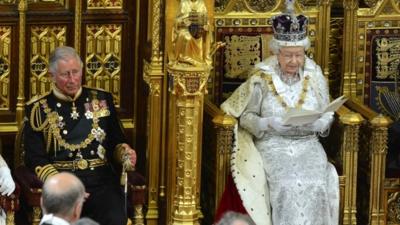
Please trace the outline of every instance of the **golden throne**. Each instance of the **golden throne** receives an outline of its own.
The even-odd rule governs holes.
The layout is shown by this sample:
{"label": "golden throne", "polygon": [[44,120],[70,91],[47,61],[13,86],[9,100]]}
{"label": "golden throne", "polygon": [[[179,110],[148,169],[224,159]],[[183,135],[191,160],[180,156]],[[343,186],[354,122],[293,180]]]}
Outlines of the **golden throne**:
{"label": "golden throne", "polygon": [[[211,224],[214,218],[214,214],[225,187],[226,178],[230,171],[229,159],[232,148],[233,134],[233,129],[236,122],[234,118],[226,115],[218,108],[219,104],[230,95],[237,86],[246,79],[246,75],[249,69],[268,55],[267,43],[272,32],[269,18],[284,9],[284,1],[278,1],[272,4],[252,4],[256,1],[238,1],[219,2],[215,10],[215,41],[222,41],[226,43],[225,49],[217,51],[214,61],[214,72],[211,76],[208,88],[209,94],[204,106],[203,139],[203,148],[202,171],[203,177],[212,177],[202,182],[202,194],[201,199],[202,207],[209,209],[204,215],[204,224]],[[322,142],[331,162],[335,165],[339,174],[340,190],[340,224],[357,224],[358,155],[364,147],[367,151],[376,152],[386,147],[387,127],[390,121],[387,117],[382,116],[355,100],[350,99],[347,103],[336,112],[336,119],[328,138],[323,139]],[[336,36],[338,22],[330,16],[331,5],[328,1],[320,5],[316,2],[298,1],[296,5],[296,11],[309,16],[309,35],[312,45],[307,54],[317,62],[321,67],[325,76],[329,78],[332,96],[339,96],[343,91],[339,87],[343,76],[342,71],[347,72],[345,64],[342,69],[336,65],[341,57],[334,52],[342,52],[342,42]],[[367,140],[366,145],[361,145],[359,139]],[[344,23],[342,19],[339,23]]]}
{"label": "golden throne", "polygon": [[[397,140],[398,136],[389,135],[399,124],[399,104],[400,100],[397,87],[399,76],[400,61],[399,57],[400,47],[400,8],[398,3],[389,0],[377,1],[373,0],[360,2],[352,7],[347,8],[348,21],[346,25],[345,33],[352,33],[342,40],[346,43],[352,43],[353,49],[349,55],[349,61],[353,67],[344,74],[344,87],[343,91],[354,98],[357,105],[364,104],[375,111],[369,110],[365,106],[362,114],[368,119],[369,125],[364,127],[371,129],[362,129],[360,136],[360,154],[357,199],[358,220],[359,224],[400,224],[400,169],[398,165],[393,166],[398,159],[393,160],[393,156],[398,157],[398,148],[393,149],[393,142]],[[386,141],[387,145],[383,145]]]}

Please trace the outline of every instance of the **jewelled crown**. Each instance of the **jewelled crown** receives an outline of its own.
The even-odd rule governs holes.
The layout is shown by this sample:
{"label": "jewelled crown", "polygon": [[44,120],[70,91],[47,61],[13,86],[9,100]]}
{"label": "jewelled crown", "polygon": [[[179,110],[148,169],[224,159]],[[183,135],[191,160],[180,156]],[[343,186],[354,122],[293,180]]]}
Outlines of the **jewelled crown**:
{"label": "jewelled crown", "polygon": [[287,12],[273,17],[272,20],[272,25],[274,33],[274,38],[279,41],[292,42],[296,42],[304,40],[307,36],[307,32],[308,18],[303,15],[294,15],[294,8],[293,4],[294,4],[292,0],[289,0],[286,2],[287,6]]}

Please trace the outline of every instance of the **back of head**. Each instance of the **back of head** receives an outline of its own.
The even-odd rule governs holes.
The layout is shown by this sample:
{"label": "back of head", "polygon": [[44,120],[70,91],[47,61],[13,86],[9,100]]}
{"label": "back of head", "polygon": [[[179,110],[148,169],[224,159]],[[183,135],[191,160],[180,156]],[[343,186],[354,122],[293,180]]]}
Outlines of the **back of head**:
{"label": "back of head", "polygon": [[255,224],[251,218],[247,215],[231,211],[227,212],[226,212],[218,222],[216,225],[255,225]]}
{"label": "back of head", "polygon": [[73,213],[74,209],[77,204],[82,204],[84,199],[85,193],[85,189],[81,181],[74,175],[70,173],[62,172],[51,177],[46,180],[43,186],[42,195],[42,208],[45,214],[53,214],[63,218],[70,217]]}
{"label": "back of head", "polygon": [[82,218],[78,220],[74,223],[72,224],[75,225],[98,225],[100,224],[95,221],[89,218],[83,217],[85,218]]}
{"label": "back of head", "polygon": [[71,58],[75,58],[76,59],[80,62],[81,66],[82,67],[83,67],[83,63],[80,57],[74,48],[67,46],[62,46],[54,49],[49,58],[49,71],[51,74],[55,74],[57,72],[58,66],[58,62],[61,60],[66,60]]}

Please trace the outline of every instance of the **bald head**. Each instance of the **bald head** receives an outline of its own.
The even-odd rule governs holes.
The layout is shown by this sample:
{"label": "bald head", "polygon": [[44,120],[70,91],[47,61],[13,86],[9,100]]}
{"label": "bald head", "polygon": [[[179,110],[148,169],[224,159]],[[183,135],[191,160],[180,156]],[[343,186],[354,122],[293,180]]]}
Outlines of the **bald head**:
{"label": "bald head", "polygon": [[69,217],[73,214],[76,207],[82,205],[85,193],[85,189],[81,181],[74,175],[70,173],[62,172],[51,177],[46,180],[43,186],[42,199],[42,208],[45,214],[53,214],[65,218]]}

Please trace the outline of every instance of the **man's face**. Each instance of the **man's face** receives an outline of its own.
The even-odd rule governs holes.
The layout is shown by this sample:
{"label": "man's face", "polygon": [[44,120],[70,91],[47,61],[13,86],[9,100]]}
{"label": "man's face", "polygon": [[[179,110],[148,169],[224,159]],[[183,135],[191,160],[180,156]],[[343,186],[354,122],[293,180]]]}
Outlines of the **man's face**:
{"label": "man's face", "polygon": [[295,75],[304,64],[305,58],[305,51],[304,47],[300,46],[296,46],[292,47],[281,47],[278,56],[278,61],[280,65],[280,67],[283,73],[288,74]]}
{"label": "man's face", "polygon": [[54,75],[53,73],[53,79],[57,88],[64,94],[69,96],[74,97],[76,93],[77,93],[81,86],[82,78],[82,69],[80,63],[76,58],[72,57],[70,58],[65,59],[67,60],[62,60],[58,61],[58,69]]}

